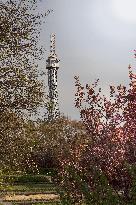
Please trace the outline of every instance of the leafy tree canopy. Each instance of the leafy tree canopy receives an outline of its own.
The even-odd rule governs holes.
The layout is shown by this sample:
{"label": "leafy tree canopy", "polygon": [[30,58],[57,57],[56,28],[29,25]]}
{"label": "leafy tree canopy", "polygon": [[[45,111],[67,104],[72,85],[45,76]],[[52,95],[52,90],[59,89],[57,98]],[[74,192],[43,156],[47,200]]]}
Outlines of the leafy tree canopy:
{"label": "leafy tree canopy", "polygon": [[38,80],[37,60],[42,58],[42,48],[38,48],[38,43],[41,26],[44,18],[50,11],[47,12],[43,15],[36,15],[35,11],[36,7],[36,1],[23,0],[17,1],[19,0],[9,0],[1,2],[0,7],[1,12],[0,31],[0,40],[1,46],[0,50],[1,54],[0,86],[0,112],[6,109],[10,109],[14,111],[22,111],[27,110],[31,111],[34,110],[42,103],[44,94],[42,82]]}

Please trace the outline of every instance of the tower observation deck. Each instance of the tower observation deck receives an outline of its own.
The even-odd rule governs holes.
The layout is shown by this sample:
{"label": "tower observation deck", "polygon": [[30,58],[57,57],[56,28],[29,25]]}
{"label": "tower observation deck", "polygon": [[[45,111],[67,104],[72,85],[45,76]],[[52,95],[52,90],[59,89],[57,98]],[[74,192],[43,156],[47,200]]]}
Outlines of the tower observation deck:
{"label": "tower observation deck", "polygon": [[48,78],[49,96],[49,100],[48,115],[48,119],[50,120],[57,119],[55,118],[59,117],[59,107],[58,98],[57,81],[57,74],[59,67],[59,61],[60,61],[57,56],[55,49],[55,34],[51,34],[50,39],[50,53],[48,59],[46,61],[46,68],[48,71]]}

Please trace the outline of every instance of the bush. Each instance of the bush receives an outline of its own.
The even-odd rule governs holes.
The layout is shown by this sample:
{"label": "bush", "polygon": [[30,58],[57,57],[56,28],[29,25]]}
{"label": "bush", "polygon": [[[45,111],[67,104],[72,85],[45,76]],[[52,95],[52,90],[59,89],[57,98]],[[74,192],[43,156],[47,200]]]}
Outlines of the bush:
{"label": "bush", "polygon": [[76,85],[77,89],[76,98],[76,106],[80,112],[82,121],[86,128],[86,136],[87,140],[83,142],[81,140],[79,143],[77,137],[74,142],[70,141],[68,145],[63,147],[64,149],[61,153],[58,174],[54,180],[60,187],[64,191],[61,196],[64,203],[70,204],[82,204],[83,201],[87,204],[95,204],[99,205],[106,204],[135,204],[135,194],[136,196],[135,185],[136,181],[135,174],[136,159],[135,155],[136,139],[135,133],[136,129],[136,111],[135,107],[136,103],[136,76],[129,67],[130,86],[128,89],[124,86],[119,85],[116,90],[115,86],[110,86],[110,98],[107,99],[106,97],[101,95],[101,90],[98,86],[98,81],[91,85],[86,84],[86,88],[82,86],[78,78],[76,76]]}
{"label": "bush", "polygon": [[6,182],[14,184],[18,184],[29,183],[35,183],[33,184],[40,183],[49,183],[49,179],[44,175],[6,175],[8,176],[3,176],[3,180]]}

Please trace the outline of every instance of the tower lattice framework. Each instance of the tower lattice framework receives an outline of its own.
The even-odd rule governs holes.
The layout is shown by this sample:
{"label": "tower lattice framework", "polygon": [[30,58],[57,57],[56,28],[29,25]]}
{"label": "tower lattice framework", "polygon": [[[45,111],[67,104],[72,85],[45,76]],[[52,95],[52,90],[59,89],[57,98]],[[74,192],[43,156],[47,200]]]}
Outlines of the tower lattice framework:
{"label": "tower lattice framework", "polygon": [[55,46],[55,34],[51,34],[50,39],[50,53],[48,58],[46,62],[46,68],[48,71],[48,80],[49,94],[49,98],[48,115],[48,119],[50,120],[57,119],[55,118],[59,117],[59,107],[58,98],[57,81],[57,74],[59,67],[59,61],[60,61],[57,56]]}

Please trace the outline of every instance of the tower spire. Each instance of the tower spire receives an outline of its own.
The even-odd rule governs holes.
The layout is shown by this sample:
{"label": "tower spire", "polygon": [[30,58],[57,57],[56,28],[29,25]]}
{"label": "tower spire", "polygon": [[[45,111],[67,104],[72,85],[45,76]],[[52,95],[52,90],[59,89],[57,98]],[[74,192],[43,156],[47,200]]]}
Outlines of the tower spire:
{"label": "tower spire", "polygon": [[55,34],[51,34],[50,39],[50,53],[48,59],[46,61],[46,68],[48,71],[48,78],[49,96],[49,100],[48,115],[48,119],[51,120],[56,119],[59,115],[59,109],[58,98],[57,81],[57,74],[59,67],[59,61],[60,61],[57,56],[55,48]]}
{"label": "tower spire", "polygon": [[56,50],[55,46],[56,40],[54,32],[52,35],[51,33],[50,40],[50,55],[55,55],[55,51],[56,53],[55,48]]}

